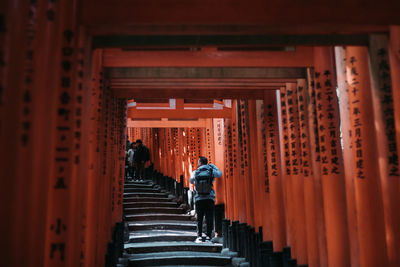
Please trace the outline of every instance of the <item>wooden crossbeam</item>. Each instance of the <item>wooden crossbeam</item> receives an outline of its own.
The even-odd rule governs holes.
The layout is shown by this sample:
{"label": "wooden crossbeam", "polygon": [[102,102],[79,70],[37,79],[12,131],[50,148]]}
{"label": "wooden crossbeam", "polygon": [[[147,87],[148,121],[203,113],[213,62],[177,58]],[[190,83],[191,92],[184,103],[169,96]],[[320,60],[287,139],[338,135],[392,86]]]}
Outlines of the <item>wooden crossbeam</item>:
{"label": "wooden crossbeam", "polygon": [[331,34],[327,35],[313,34],[309,35],[132,35],[128,36],[124,35],[105,35],[93,37],[93,48],[108,48],[113,47],[118,48],[122,48],[150,46],[194,47],[205,46],[211,46],[264,45],[359,45],[368,45],[368,34]]}
{"label": "wooden crossbeam", "polygon": [[121,49],[112,48],[104,49],[103,58],[103,65],[106,67],[150,67],[154,66],[165,67],[224,67],[228,66],[245,67],[311,67],[313,63],[313,47],[298,47],[293,51],[218,51],[215,49],[211,50],[189,51],[157,51],[159,50],[151,51],[146,50],[142,51],[125,51]]}
{"label": "wooden crossbeam", "polygon": [[259,78],[266,79],[268,78],[279,79],[306,78],[306,69],[294,67],[287,68],[283,67],[267,67],[263,68],[259,67],[250,68],[240,67],[182,67],[117,67],[115,68],[105,68],[105,77],[110,78],[197,78],[195,79],[203,78],[207,79],[214,78],[249,78],[254,79]]}
{"label": "wooden crossbeam", "polygon": [[262,99],[263,95],[263,90],[276,90],[280,88],[274,87],[261,87],[254,89],[240,89],[224,88],[202,89],[204,90],[196,89],[171,89],[159,88],[143,90],[144,89],[123,88],[117,89],[113,89],[113,96],[121,98],[133,98],[137,97],[144,98],[152,98],[156,96],[158,98],[169,98],[202,99],[237,99],[241,98],[246,99]]}
{"label": "wooden crossbeam", "polygon": [[207,126],[206,121],[207,123],[206,119],[178,120],[169,120],[165,119],[155,120],[136,120],[128,119],[127,123],[127,127],[142,128],[183,128],[187,127],[194,128],[204,128]]}
{"label": "wooden crossbeam", "polygon": [[187,119],[210,118],[230,118],[232,114],[231,109],[226,108],[219,110],[207,109],[203,110],[197,109],[190,109],[186,110],[178,109],[169,110],[155,109],[148,109],[144,110],[132,108],[129,108],[127,114],[127,118],[138,119],[156,119],[160,118],[179,119]]}

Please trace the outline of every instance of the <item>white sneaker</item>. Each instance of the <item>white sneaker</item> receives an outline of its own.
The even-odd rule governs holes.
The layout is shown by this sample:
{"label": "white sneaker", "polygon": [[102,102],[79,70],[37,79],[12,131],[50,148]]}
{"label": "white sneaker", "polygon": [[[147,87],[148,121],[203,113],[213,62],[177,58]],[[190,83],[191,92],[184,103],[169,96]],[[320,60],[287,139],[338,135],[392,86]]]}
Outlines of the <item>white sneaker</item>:
{"label": "white sneaker", "polygon": [[207,236],[206,235],[205,242],[207,243],[211,243],[211,238]]}
{"label": "white sneaker", "polygon": [[202,242],[202,237],[197,237],[195,241],[193,242],[198,243],[202,243],[203,241]]}

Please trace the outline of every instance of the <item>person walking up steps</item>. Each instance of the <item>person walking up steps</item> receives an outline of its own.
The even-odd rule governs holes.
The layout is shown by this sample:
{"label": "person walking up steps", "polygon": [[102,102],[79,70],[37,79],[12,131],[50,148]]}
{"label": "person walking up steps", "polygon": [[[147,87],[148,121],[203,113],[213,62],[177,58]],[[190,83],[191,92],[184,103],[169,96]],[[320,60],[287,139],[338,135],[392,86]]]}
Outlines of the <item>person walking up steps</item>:
{"label": "person walking up steps", "polygon": [[203,242],[202,235],[203,216],[205,215],[206,219],[207,229],[205,242],[211,242],[211,236],[214,224],[215,191],[213,188],[214,179],[222,176],[222,172],[213,164],[208,164],[207,158],[200,156],[198,162],[198,168],[192,172],[189,182],[194,185],[195,201],[195,208],[197,215],[197,237],[195,241],[197,243]]}
{"label": "person walking up steps", "polygon": [[146,177],[144,177],[145,169],[145,163],[150,160],[150,154],[149,149],[145,146],[143,145],[142,140],[138,139],[136,141],[136,150],[134,155],[134,159],[136,170],[136,180],[137,178],[140,182],[141,181]]}

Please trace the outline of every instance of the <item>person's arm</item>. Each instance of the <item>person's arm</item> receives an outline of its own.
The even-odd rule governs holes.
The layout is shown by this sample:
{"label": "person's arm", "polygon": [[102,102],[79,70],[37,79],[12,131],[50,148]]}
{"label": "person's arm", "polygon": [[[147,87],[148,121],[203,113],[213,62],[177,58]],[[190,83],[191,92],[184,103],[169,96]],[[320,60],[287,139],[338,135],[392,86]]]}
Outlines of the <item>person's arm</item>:
{"label": "person's arm", "polygon": [[190,184],[194,184],[195,183],[194,172],[194,170],[191,174],[189,181]]}
{"label": "person's arm", "polygon": [[222,176],[222,172],[213,164],[209,164],[209,166],[213,168],[213,174],[214,178],[217,178]]}

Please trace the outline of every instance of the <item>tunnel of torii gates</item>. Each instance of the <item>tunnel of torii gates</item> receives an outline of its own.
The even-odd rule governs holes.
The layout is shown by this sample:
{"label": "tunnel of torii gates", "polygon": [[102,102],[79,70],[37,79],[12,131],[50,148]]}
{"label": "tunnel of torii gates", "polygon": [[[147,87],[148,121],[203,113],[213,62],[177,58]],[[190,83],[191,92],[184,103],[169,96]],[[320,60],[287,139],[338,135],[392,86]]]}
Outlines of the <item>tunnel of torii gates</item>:
{"label": "tunnel of torii gates", "polygon": [[[122,220],[122,207],[126,135],[132,141],[140,137],[151,152],[151,163],[157,171],[175,179],[183,175],[186,188],[190,172],[196,168],[198,156],[203,155],[224,172],[215,185],[218,204],[225,204],[225,218],[246,223],[256,228],[262,226],[264,240],[272,240],[274,252],[290,247],[299,264],[314,266],[400,266],[400,184],[398,155],[400,139],[400,26],[388,26],[398,19],[394,2],[382,1],[379,7],[366,5],[356,17],[339,1],[328,1],[322,13],[313,8],[314,2],[305,4],[301,9],[281,9],[273,2],[270,9],[255,1],[230,5],[227,13],[223,12],[224,3],[204,5],[179,3],[175,9],[150,13],[157,8],[133,0],[136,10],[125,1],[107,5],[105,1],[22,1],[0,1],[0,87],[1,253],[2,266],[104,266],[104,257],[114,224]],[[280,29],[256,25],[279,25],[280,17],[288,19]],[[321,21],[329,21],[333,27],[311,27]],[[243,16],[239,19],[232,14],[243,9]],[[308,27],[297,24],[299,16]],[[337,21],[349,21],[356,25],[350,26]],[[195,15],[202,11],[210,17]],[[130,24],[138,27],[117,27]]]}

